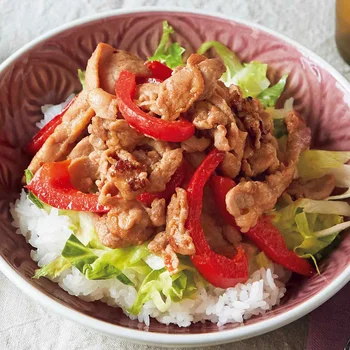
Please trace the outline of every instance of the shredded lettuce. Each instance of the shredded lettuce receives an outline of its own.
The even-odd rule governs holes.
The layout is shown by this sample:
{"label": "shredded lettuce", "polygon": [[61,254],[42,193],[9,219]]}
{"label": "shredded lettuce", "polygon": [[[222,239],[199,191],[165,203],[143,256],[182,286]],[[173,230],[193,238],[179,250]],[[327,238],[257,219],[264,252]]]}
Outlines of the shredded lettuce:
{"label": "shredded lettuce", "polygon": [[84,274],[86,269],[88,265],[92,264],[98,257],[93,251],[93,250],[87,247],[73,234],[72,234],[67,241],[64,247],[62,252],[62,256],[80,271]]}
{"label": "shredded lettuce", "polygon": [[137,291],[136,299],[129,312],[137,315],[145,302],[152,300],[160,311],[164,311],[169,308],[172,302],[177,302],[185,298],[190,298],[197,289],[196,284],[201,283],[204,287],[206,283],[193,266],[189,260],[182,257],[178,273],[171,275],[164,266],[164,262],[158,257],[151,254],[147,246],[147,242],[142,245],[116,249],[111,249],[102,245],[93,227],[93,214],[60,210],[58,215],[68,215],[71,222],[71,227],[74,232],[67,241],[60,256],[50,263],[35,271],[34,278],[46,277],[52,279],[57,278],[60,274],[74,266],[89,280],[98,280],[117,279],[125,284],[134,286]]}
{"label": "shredded lettuce", "polygon": [[[31,192],[29,190],[27,195],[29,200],[30,199],[38,208],[43,209],[44,207],[44,203]],[[33,177],[33,173],[29,169],[25,169],[24,174],[25,172],[25,179],[27,186]]]}
{"label": "shredded lettuce", "polygon": [[177,42],[170,44],[170,35],[174,33],[173,27],[169,25],[167,21],[163,21],[163,33],[159,44],[153,56],[148,58],[149,61],[160,61],[161,63],[165,63],[168,67],[173,68],[183,65],[182,54],[184,53],[185,49],[180,46]]}
{"label": "shredded lettuce", "polygon": [[244,97],[249,97],[247,96],[256,97],[266,89],[267,89],[271,82],[266,78],[267,68],[267,64],[262,63],[257,61],[253,61],[250,63],[245,63],[244,68],[235,75],[232,80],[232,84],[238,85],[241,89]]}
{"label": "shredded lettuce", "polygon": [[149,300],[153,300],[158,310],[164,312],[168,310],[172,301],[177,302],[185,298],[190,298],[197,289],[195,281],[195,275],[199,276],[198,272],[191,266],[183,262],[179,267],[179,272],[173,275],[172,275],[164,268],[157,270],[152,270],[144,279],[140,287],[135,301],[132,307],[127,311],[130,313],[135,315],[139,314],[143,305]]}
{"label": "shredded lettuce", "polygon": [[350,210],[350,206],[346,203],[342,202],[333,202],[333,206],[331,202],[306,199],[300,199],[280,209],[273,212],[273,223],[281,232],[289,249],[295,251],[298,256],[313,259],[317,268],[316,260],[318,253],[331,244],[340,232],[350,226],[350,222],[343,222],[343,215]]}
{"label": "shredded lettuce", "polygon": [[71,267],[71,263],[67,260],[64,257],[60,256],[48,264],[36,270],[34,275],[33,278],[37,279],[41,277],[47,277],[51,279],[53,279],[57,277],[64,271],[70,268]]}
{"label": "shredded lettuce", "polygon": [[[90,280],[116,278],[125,284],[133,284],[126,275],[121,272],[120,264],[118,264],[118,260],[125,259],[125,255],[123,249],[116,249],[105,252],[99,257],[94,249],[90,248],[86,245],[86,247],[73,233],[67,241],[61,255],[74,266]],[[134,250],[138,251],[137,245]]]}
{"label": "shredded lettuce", "polygon": [[210,41],[203,43],[197,51],[199,54],[203,54],[213,47],[222,60],[226,67],[226,72],[222,75],[221,79],[227,87],[233,84],[238,85],[241,89],[244,97],[256,97],[260,100],[264,107],[273,107],[284,90],[288,74],[284,74],[277,84],[269,88],[270,82],[267,77],[267,64],[256,61],[242,64],[236,54],[221,43],[216,41]]}
{"label": "shredded lettuce", "polygon": [[350,159],[350,152],[333,151],[313,150],[307,150],[302,153],[299,160],[298,167],[298,173],[300,177],[307,181],[308,180],[321,177],[326,174],[333,173],[334,169],[340,169],[344,167],[344,163]]}
{"label": "shredded lettuce", "polygon": [[265,107],[274,107],[278,99],[282,93],[285,87],[288,76],[288,74],[284,74],[278,82],[274,85],[262,91],[257,97],[263,105]]}
{"label": "shredded lettuce", "polygon": [[307,150],[301,154],[298,165],[298,175],[306,181],[312,179],[321,177],[327,174],[332,174],[335,178],[335,183],[336,187],[347,189],[343,193],[331,196],[326,199],[331,200],[336,200],[350,198],[350,165],[345,164],[350,158],[350,152],[341,151]]}

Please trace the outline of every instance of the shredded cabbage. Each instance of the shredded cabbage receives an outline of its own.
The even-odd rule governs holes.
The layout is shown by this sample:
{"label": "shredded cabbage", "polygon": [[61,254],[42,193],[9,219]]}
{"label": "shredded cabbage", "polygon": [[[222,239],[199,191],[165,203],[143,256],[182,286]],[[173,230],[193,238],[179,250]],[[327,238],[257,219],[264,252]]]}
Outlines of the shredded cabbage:
{"label": "shredded cabbage", "polygon": [[288,76],[288,74],[284,74],[278,82],[274,85],[262,91],[257,97],[265,107],[274,107],[278,99],[282,93],[285,87]]}
{"label": "shredded cabbage", "polygon": [[[32,193],[33,192],[28,191],[28,197],[32,202],[35,205],[39,208],[42,209],[44,208],[44,203]],[[33,174],[29,169],[25,169],[25,172],[24,170],[26,184],[28,185],[29,183],[32,179],[33,178]]]}
{"label": "shredded cabbage", "polygon": [[57,277],[64,271],[70,268],[71,267],[71,263],[67,260],[61,256],[60,256],[48,264],[47,264],[41,268],[36,270],[34,275],[33,278],[37,279],[41,277],[47,277],[51,279],[53,279]]}
{"label": "shredded cabbage", "polygon": [[307,150],[302,153],[299,160],[298,167],[298,173],[300,177],[307,181],[308,180],[321,177],[326,174],[332,173],[336,169],[340,169],[344,167],[344,163],[350,159],[350,152],[333,151],[313,150]]}
{"label": "shredded cabbage", "polygon": [[343,222],[343,216],[350,212],[350,206],[344,202],[335,202],[319,201],[307,199],[300,199],[280,209],[273,212],[273,223],[279,229],[283,236],[288,248],[295,251],[298,256],[305,258],[313,258],[317,268],[316,260],[317,254],[332,243],[339,233],[350,226],[350,222]]}
{"label": "shredded cabbage", "polygon": [[253,61],[250,63],[245,63],[243,69],[236,73],[231,82],[233,84],[238,85],[241,89],[244,97],[256,97],[269,87],[270,83],[266,76],[267,70],[267,64],[262,63],[257,61]]}
{"label": "shredded cabbage", "polygon": [[163,33],[159,44],[153,56],[148,58],[149,61],[160,61],[161,63],[165,63],[168,67],[173,68],[183,65],[182,54],[184,53],[185,49],[178,44],[177,42],[169,44],[170,39],[170,35],[174,33],[173,27],[169,25],[167,21],[163,21]]}
{"label": "shredded cabbage", "polygon": [[177,302],[185,298],[190,298],[197,289],[195,281],[195,278],[199,276],[198,272],[190,265],[185,262],[182,262],[179,267],[179,272],[173,275],[172,275],[164,268],[157,270],[152,270],[144,279],[140,287],[135,301],[132,307],[127,311],[130,313],[135,315],[139,314],[143,305],[149,300],[153,300],[158,310],[164,312],[168,310],[171,304],[171,301]]}
{"label": "shredded cabbage", "polygon": [[[161,259],[151,254],[147,247],[147,243],[142,245],[116,249],[111,249],[102,245],[93,227],[92,214],[72,211],[59,211],[60,215],[68,215],[71,220],[71,227],[74,232],[67,241],[60,256],[50,263],[35,271],[34,278],[47,277],[51,279],[57,278],[61,273],[73,266],[79,270],[88,280],[96,280],[117,279],[127,285],[133,285],[137,291],[136,301],[128,312],[138,314],[145,302],[152,300],[160,311],[165,311],[170,305],[172,301],[179,301],[185,298],[189,298],[197,289],[195,281],[205,284],[199,274],[188,260],[182,258],[178,273],[171,275],[166,269]],[[132,280],[127,275],[132,274]],[[82,240],[88,243],[83,244]]]}
{"label": "shredded cabbage", "polygon": [[203,54],[210,49],[214,48],[226,66],[226,72],[222,75],[221,79],[227,87],[233,84],[238,85],[241,89],[244,97],[250,96],[253,97],[257,97],[265,107],[273,107],[277,101],[284,89],[288,75],[288,74],[283,75],[279,82],[269,88],[270,82],[266,76],[267,70],[267,64],[256,61],[242,64],[236,54],[221,43],[216,41],[209,41],[204,43],[203,43],[197,51],[199,54]]}

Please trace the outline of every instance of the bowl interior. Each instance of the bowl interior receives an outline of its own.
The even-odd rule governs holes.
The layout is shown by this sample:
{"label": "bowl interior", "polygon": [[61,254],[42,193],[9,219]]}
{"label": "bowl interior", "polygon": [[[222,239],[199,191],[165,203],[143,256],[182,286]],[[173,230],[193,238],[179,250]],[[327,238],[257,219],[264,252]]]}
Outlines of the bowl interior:
{"label": "bowl interior", "polygon": [[[71,93],[81,88],[76,73],[78,68],[85,68],[87,60],[99,42],[106,42],[118,48],[128,50],[145,59],[154,52],[162,32],[161,21],[167,19],[176,29],[176,40],[189,52],[193,52],[206,40],[218,40],[232,48],[243,61],[258,60],[270,64],[269,76],[274,84],[286,71],[290,73],[286,90],[280,103],[293,95],[295,107],[307,121],[312,130],[314,148],[341,150],[350,150],[350,112],[349,108],[350,94],[348,86],[343,86],[321,65],[281,39],[261,30],[233,21],[197,14],[161,12],[118,15],[96,20],[67,29],[34,45],[0,72],[0,189],[0,255],[22,278],[59,303],[100,320],[128,328],[163,333],[206,333],[219,331],[217,326],[210,323],[196,324],[188,328],[161,325],[154,320],[149,327],[127,318],[120,309],[111,308],[100,302],[88,303],[69,295],[55,284],[44,278],[37,280],[31,279],[37,265],[30,259],[30,247],[21,235],[16,235],[11,223],[8,204],[17,198],[20,191],[20,179],[30,160],[21,150],[36,132],[35,123],[42,118],[40,106],[47,103],[60,103]],[[281,304],[265,315],[250,319],[245,324],[252,324],[272,318],[312,298],[340,275],[349,264],[350,248],[350,237],[347,235],[337,250],[321,264],[322,276],[315,276],[311,279],[293,278],[287,293]],[[238,326],[232,323],[219,328],[224,331]]]}

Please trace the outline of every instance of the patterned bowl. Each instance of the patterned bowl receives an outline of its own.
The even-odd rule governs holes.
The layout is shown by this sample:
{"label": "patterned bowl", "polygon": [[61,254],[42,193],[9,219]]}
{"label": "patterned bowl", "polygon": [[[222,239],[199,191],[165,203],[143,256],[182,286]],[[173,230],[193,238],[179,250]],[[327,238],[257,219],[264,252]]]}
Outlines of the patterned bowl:
{"label": "patterned bowl", "polygon": [[319,57],[300,45],[285,37],[259,26],[219,15],[213,16],[202,12],[176,9],[169,10],[151,8],[131,11],[116,11],[97,15],[70,23],[52,31],[27,45],[13,55],[0,66],[0,144],[0,268],[18,287],[37,301],[70,319],[105,333],[138,342],[162,345],[192,346],[198,344],[216,344],[239,340],[267,332],[287,324],[310,312],[328,299],[350,280],[350,236],[346,236],[339,248],[321,264],[322,275],[307,279],[292,279],[287,294],[280,305],[265,315],[249,319],[243,327],[232,323],[219,328],[213,323],[200,323],[187,328],[162,325],[154,321],[149,327],[127,318],[120,309],[111,308],[99,302],[87,303],[66,293],[55,284],[44,278],[37,280],[32,279],[36,264],[30,259],[30,247],[21,236],[15,234],[8,208],[10,203],[17,199],[20,189],[20,179],[30,159],[20,150],[29,141],[36,130],[35,124],[41,117],[40,106],[47,103],[57,103],[64,100],[68,94],[79,89],[79,82],[76,75],[77,68],[85,67],[87,60],[97,44],[102,41],[119,48],[132,51],[144,59],[153,53],[161,34],[161,21],[166,18],[176,29],[176,40],[190,52],[195,50],[206,40],[218,40],[232,48],[243,61],[259,60],[268,63],[270,68],[269,77],[274,83],[284,72],[290,72],[287,89],[281,100],[294,96],[296,108],[307,121],[312,130],[314,147],[326,149],[350,150],[350,85],[337,71]]}

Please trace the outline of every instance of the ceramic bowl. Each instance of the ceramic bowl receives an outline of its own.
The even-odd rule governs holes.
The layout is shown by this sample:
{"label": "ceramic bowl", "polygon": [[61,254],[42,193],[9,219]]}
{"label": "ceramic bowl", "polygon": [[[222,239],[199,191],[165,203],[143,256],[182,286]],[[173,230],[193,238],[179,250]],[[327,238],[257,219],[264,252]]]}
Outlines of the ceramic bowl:
{"label": "ceramic bowl", "polygon": [[150,8],[137,10],[116,11],[100,14],[70,23],[52,31],[31,42],[13,55],[0,66],[0,212],[0,269],[24,292],[40,303],[63,316],[86,326],[117,337],[150,344],[187,346],[216,344],[240,340],[267,332],[292,322],[316,308],[337,292],[350,278],[350,238],[347,234],[341,245],[320,266],[322,274],[309,279],[293,278],[286,294],[279,306],[262,316],[250,318],[243,326],[228,324],[219,328],[213,323],[198,323],[186,329],[171,325],[166,326],[154,321],[148,327],[125,316],[120,309],[112,308],[99,302],[88,303],[70,295],[46,278],[32,280],[36,265],[30,258],[30,247],[11,225],[9,203],[16,199],[20,191],[20,180],[29,160],[21,150],[36,132],[35,123],[41,119],[40,106],[47,103],[58,103],[80,87],[76,73],[78,68],[84,68],[89,57],[99,42],[105,42],[118,48],[128,50],[145,59],[153,53],[161,36],[162,20],[166,19],[177,29],[175,38],[189,53],[194,51],[206,40],[219,40],[235,51],[243,61],[259,60],[269,64],[269,77],[274,84],[285,71],[290,73],[286,90],[280,102],[292,96],[295,100],[295,107],[307,121],[312,130],[313,147],[336,150],[350,150],[350,85],[338,72],[322,59],[299,44],[275,32],[251,23],[219,15],[211,15],[198,11],[176,9],[168,10]]}

